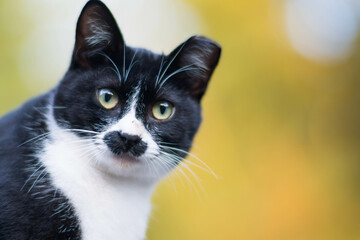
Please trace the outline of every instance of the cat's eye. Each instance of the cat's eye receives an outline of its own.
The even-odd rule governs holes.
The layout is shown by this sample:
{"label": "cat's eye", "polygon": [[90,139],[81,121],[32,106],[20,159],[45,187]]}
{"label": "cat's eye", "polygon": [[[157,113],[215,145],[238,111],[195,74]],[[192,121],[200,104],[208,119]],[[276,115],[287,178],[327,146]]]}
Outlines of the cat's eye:
{"label": "cat's eye", "polygon": [[154,118],[160,120],[164,120],[168,119],[172,116],[174,111],[174,107],[170,102],[164,101],[160,101],[156,103],[155,103],[152,109],[152,113]]}
{"label": "cat's eye", "polygon": [[100,89],[98,92],[98,99],[101,105],[106,109],[111,109],[115,107],[118,103],[119,100],[117,95],[116,93],[109,89]]}

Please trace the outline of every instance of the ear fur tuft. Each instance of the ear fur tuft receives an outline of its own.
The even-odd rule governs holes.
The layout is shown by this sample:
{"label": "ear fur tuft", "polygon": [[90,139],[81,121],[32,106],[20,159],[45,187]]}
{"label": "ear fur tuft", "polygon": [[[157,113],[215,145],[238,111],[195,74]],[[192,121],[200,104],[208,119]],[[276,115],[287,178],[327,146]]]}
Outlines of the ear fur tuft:
{"label": "ear fur tuft", "polygon": [[122,51],[125,44],[120,31],[113,16],[107,7],[100,1],[94,0],[90,0],[84,7],[79,17],[76,30],[76,39],[72,63],[70,67],[74,68],[79,67],[90,68],[100,62],[98,61],[104,61],[104,57],[98,53],[109,55],[109,56]]}
{"label": "ear fur tuft", "polygon": [[192,96],[200,100],[206,90],[207,86],[212,74],[218,63],[220,56],[221,52],[221,48],[219,44],[208,38],[201,36],[193,36],[176,48],[169,56],[170,59],[174,57],[175,64],[177,68],[185,68],[188,66],[190,70],[185,72],[186,76],[185,83]]}

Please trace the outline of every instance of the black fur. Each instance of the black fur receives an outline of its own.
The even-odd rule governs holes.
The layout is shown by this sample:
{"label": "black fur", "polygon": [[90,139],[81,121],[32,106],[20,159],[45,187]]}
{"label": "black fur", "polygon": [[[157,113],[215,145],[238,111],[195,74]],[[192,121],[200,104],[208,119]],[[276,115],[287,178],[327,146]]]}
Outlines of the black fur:
{"label": "black fur", "polygon": [[[30,144],[23,144],[28,140],[41,135],[48,131],[42,113],[47,106],[47,102],[50,96],[53,92],[52,92],[30,101],[17,110],[12,112],[0,119],[0,128],[1,132],[0,139],[0,239],[4,240],[13,239],[80,239],[80,229],[72,207],[61,193],[50,184],[48,175],[43,167],[39,163],[35,156],[36,153],[39,149],[41,141],[35,141]],[[31,176],[34,172],[35,167],[38,174]],[[37,177],[39,181],[35,186],[34,182]]]}
{"label": "black fur", "polygon": [[[49,131],[45,117],[49,109],[53,109],[54,117],[59,126],[68,129],[82,129],[101,132],[104,126],[120,119],[128,112],[132,94],[139,90],[138,101],[136,107],[136,117],[143,122],[146,128],[158,142],[171,143],[182,151],[188,151],[201,121],[200,101],[205,91],[212,73],[217,64],[220,54],[220,47],[210,39],[197,36],[190,38],[168,55],[159,55],[144,49],[137,49],[126,46],[119,29],[109,10],[99,1],[92,0],[87,3],[80,16],[77,26],[75,47],[70,67],[59,85],[47,93],[28,102],[18,109],[0,118],[0,239],[80,239],[81,231],[75,211],[61,191],[51,184],[51,177],[37,158],[37,154],[41,151],[43,140],[50,140],[46,135]],[[138,156],[145,152],[147,146],[141,140],[127,143],[122,147],[114,146],[121,141],[114,136],[108,136],[109,149],[118,154],[128,151],[134,156]],[[152,116],[152,105],[161,100],[170,101],[175,107],[175,112],[169,120],[159,121]],[[119,97],[119,103],[114,109],[108,110],[102,107],[97,98],[97,91],[102,88],[112,89]],[[106,36],[100,36],[101,31],[93,31],[93,25],[106,29]],[[89,134],[73,132],[81,137]],[[179,152],[178,155],[184,157],[184,152]],[[178,69],[185,70],[175,74]],[[89,39],[96,40],[89,43]]]}

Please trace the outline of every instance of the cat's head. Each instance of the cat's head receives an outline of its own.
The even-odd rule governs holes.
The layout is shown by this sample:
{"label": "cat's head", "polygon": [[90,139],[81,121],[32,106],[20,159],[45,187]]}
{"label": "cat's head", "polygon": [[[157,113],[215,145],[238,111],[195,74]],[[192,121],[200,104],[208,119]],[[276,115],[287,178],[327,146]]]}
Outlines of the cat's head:
{"label": "cat's head", "polygon": [[84,8],[77,23],[75,47],[70,67],[64,78],[58,86],[54,99],[54,117],[58,126],[62,129],[73,133],[79,140],[75,145],[82,143],[87,158],[102,170],[115,175],[151,178],[161,177],[168,172],[182,160],[191,146],[193,138],[199,127],[201,120],[200,100],[204,94],[210,78],[218,62],[221,50],[218,44],[208,38],[196,36],[190,38],[179,46],[168,55],[160,55],[144,49],[134,48],[125,45],[122,35],[112,15],[105,5],[99,1],[89,1]]}

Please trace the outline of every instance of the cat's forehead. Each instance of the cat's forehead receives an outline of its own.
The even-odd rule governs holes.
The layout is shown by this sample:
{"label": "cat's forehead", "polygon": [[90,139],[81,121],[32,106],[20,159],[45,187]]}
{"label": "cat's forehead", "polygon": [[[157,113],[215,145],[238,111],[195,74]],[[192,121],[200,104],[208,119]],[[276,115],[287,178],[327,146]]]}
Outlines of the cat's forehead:
{"label": "cat's forehead", "polygon": [[152,51],[146,49],[138,48],[133,48],[127,47],[125,52],[124,55],[119,54],[117,57],[122,66],[120,67],[125,67],[125,75],[131,67],[131,73],[134,69],[135,72],[139,74],[151,72],[156,72],[159,70],[161,63],[166,57],[162,54],[153,53]]}
{"label": "cat's forehead", "polygon": [[[137,89],[143,89],[143,85],[150,87],[155,84],[156,79],[159,74],[161,65],[164,61],[165,56],[158,54],[154,53],[148,50],[140,48],[133,48],[127,47],[122,53],[116,56],[112,59],[108,58],[107,64],[99,69],[100,78],[99,81],[110,81],[114,83],[129,93],[133,93]],[[106,76],[101,77],[102,74]]]}

